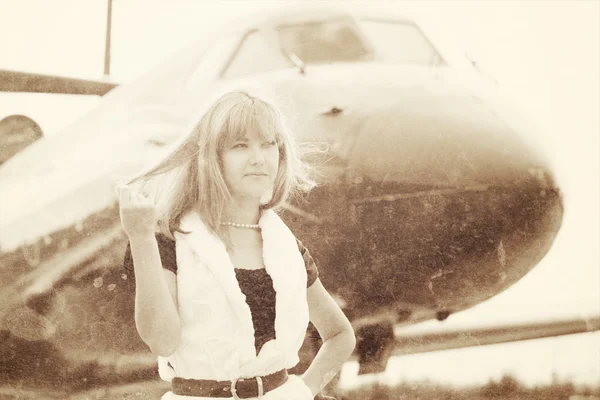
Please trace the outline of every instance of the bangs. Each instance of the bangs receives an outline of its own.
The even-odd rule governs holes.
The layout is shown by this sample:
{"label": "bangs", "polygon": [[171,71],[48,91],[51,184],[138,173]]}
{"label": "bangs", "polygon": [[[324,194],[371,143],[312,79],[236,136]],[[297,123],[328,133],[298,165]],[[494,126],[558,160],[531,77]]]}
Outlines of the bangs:
{"label": "bangs", "polygon": [[218,142],[219,149],[230,147],[234,142],[243,140],[249,138],[257,137],[261,140],[268,141],[276,141],[279,147],[283,144],[282,133],[283,128],[279,114],[275,108],[261,100],[247,97],[246,101],[240,102],[232,107],[226,120],[221,130]]}

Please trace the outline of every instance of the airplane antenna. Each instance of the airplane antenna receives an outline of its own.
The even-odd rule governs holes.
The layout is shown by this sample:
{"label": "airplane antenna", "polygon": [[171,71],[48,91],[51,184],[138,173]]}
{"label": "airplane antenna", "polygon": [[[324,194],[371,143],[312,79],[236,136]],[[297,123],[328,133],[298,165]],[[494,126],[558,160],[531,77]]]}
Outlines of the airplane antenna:
{"label": "airplane antenna", "polygon": [[104,72],[104,76],[107,77],[110,75],[110,66],[111,44],[111,36],[112,14],[112,4],[113,0],[108,0],[107,21],[106,34],[105,53]]}

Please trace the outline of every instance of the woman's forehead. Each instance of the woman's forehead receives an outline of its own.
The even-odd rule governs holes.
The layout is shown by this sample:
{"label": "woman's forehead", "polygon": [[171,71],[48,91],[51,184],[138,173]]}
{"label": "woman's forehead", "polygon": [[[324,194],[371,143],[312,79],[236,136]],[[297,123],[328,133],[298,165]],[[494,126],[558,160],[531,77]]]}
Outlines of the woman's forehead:
{"label": "woman's forehead", "polygon": [[247,142],[252,141],[261,141],[265,139],[273,138],[277,136],[276,132],[264,132],[256,130],[247,130],[244,132],[242,132],[235,137],[235,141],[243,141]]}
{"label": "woman's forehead", "polygon": [[233,132],[229,132],[228,141],[236,141],[271,140],[275,138],[279,137],[279,130],[275,127],[271,126],[267,126],[260,124],[249,124],[246,126],[240,127],[240,129],[237,129]]}

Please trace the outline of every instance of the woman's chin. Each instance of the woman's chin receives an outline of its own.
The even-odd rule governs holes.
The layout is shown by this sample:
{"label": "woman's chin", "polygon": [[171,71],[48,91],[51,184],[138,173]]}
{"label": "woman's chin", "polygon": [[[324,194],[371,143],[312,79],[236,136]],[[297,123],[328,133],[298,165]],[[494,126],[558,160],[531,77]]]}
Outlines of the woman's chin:
{"label": "woman's chin", "polygon": [[272,195],[272,188],[253,188],[242,191],[236,193],[236,197],[245,199],[249,200],[251,199],[255,199],[262,204],[266,203],[271,199]]}

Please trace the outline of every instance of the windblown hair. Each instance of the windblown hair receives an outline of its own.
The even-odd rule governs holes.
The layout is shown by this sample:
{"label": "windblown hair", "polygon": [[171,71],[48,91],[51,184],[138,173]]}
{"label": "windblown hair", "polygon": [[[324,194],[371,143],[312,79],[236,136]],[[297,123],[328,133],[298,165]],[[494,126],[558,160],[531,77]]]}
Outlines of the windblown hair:
{"label": "windblown hair", "polygon": [[148,184],[154,192],[158,215],[158,231],[172,238],[175,231],[181,232],[179,226],[181,218],[192,209],[198,210],[205,224],[212,233],[220,236],[220,225],[232,201],[232,195],[224,178],[221,159],[222,151],[235,141],[243,138],[247,133],[258,134],[263,140],[276,141],[279,151],[279,165],[271,196],[261,205],[261,209],[277,209],[298,191],[313,187],[315,183],[308,177],[309,167],[302,162],[298,148],[286,124],[282,113],[272,103],[243,91],[233,91],[223,95],[213,104],[189,133],[154,166],[131,179],[127,184],[141,183],[145,188]]}

